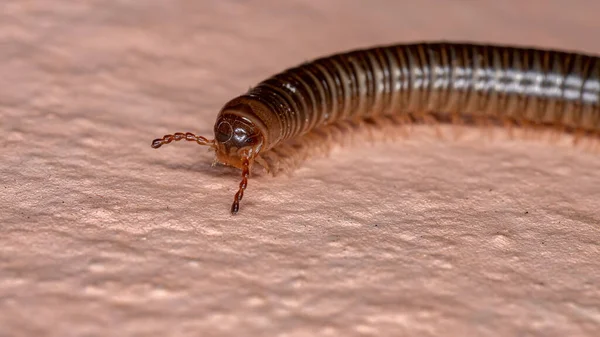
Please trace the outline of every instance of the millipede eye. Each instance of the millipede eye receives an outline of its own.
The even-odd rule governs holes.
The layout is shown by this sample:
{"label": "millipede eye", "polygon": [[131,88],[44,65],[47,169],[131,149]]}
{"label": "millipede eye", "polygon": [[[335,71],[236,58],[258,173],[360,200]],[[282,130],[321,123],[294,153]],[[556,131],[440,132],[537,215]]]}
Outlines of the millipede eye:
{"label": "millipede eye", "polygon": [[220,122],[215,131],[215,137],[217,141],[222,143],[226,142],[232,138],[233,132],[232,126],[227,122]]}

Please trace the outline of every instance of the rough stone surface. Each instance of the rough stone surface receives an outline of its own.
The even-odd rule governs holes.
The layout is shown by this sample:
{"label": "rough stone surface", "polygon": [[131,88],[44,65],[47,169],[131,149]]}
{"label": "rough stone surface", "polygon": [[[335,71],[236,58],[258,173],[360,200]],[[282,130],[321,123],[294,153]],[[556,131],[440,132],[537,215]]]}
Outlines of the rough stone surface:
{"label": "rough stone surface", "polygon": [[227,214],[239,173],[210,165],[212,158],[204,149],[187,143],[151,150],[149,141],[165,133],[188,130],[210,135],[215,115],[223,103],[272,73],[325,54],[384,43],[438,39],[519,44],[600,53],[600,2],[596,1],[409,1],[307,1],[62,0],[46,1],[2,0],[0,18],[0,336],[380,336],[384,335],[443,336],[597,336],[600,329],[600,159],[597,154],[545,142],[511,141],[483,142],[479,140],[453,142],[427,138],[340,149],[327,158],[311,160],[291,176],[253,178],[238,217]]}

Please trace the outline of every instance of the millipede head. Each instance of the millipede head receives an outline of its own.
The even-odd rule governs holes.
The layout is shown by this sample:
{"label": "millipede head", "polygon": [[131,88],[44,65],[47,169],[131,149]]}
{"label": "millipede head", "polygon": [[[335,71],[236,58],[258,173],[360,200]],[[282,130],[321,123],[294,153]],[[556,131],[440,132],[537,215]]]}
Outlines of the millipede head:
{"label": "millipede head", "polygon": [[264,142],[264,138],[260,129],[254,124],[250,118],[236,114],[234,110],[225,113],[221,113],[217,119],[214,129],[216,139],[212,140],[196,135],[190,132],[177,132],[173,134],[169,134],[157,139],[153,140],[151,146],[155,149],[175,141],[179,141],[183,140],[196,142],[197,144],[210,147],[215,150],[217,163],[238,168],[242,170],[242,179],[231,207],[231,214],[236,214],[239,210],[239,205],[242,199],[247,185],[251,167]]}
{"label": "millipede head", "polygon": [[242,169],[244,165],[243,161],[243,157],[254,157],[260,150],[264,141],[263,135],[259,128],[249,119],[234,113],[223,113],[218,117],[214,127],[215,137],[215,144],[217,156],[217,160],[222,163]]}

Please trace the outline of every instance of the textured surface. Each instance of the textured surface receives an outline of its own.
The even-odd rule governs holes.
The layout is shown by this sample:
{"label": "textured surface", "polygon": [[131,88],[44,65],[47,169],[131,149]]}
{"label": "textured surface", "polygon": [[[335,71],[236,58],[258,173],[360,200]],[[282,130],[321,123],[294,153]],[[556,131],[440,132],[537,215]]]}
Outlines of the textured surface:
{"label": "textured surface", "polygon": [[171,131],[188,130],[209,135],[218,109],[228,99],[275,72],[308,59],[338,51],[382,43],[436,39],[525,44],[600,53],[597,1],[492,1],[406,1],[326,1],[46,1],[3,0],[0,22],[0,336],[263,335],[384,335],[394,332],[409,335],[488,335],[591,336],[600,330],[600,203],[598,196],[600,157],[583,151],[542,142],[480,141],[447,142],[421,137],[402,142],[338,150],[329,158],[310,161],[292,176],[252,178],[240,214],[232,218],[227,212],[238,181],[237,172],[209,165],[212,159],[205,149],[186,143],[153,151],[149,141]]}

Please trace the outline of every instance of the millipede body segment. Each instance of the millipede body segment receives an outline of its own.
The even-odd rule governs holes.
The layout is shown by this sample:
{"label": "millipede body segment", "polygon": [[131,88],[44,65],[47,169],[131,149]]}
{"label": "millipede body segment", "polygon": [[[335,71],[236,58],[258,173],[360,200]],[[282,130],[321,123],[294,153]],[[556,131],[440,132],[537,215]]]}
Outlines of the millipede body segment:
{"label": "millipede body segment", "polygon": [[154,149],[172,141],[186,140],[209,146],[216,151],[216,162],[242,169],[242,179],[231,209],[232,214],[237,214],[253,163],[268,166],[263,155],[291,140],[341,122],[376,121],[381,118],[399,118],[413,122],[417,120],[432,120],[440,122],[472,122],[482,120],[511,125],[551,127],[579,134],[600,135],[600,60],[597,56],[565,51],[478,44],[437,42],[393,45],[356,50],[324,57],[286,70],[263,81],[244,94],[226,103],[218,115],[214,127],[215,139],[211,140],[189,133],[175,133],[153,141]]}

